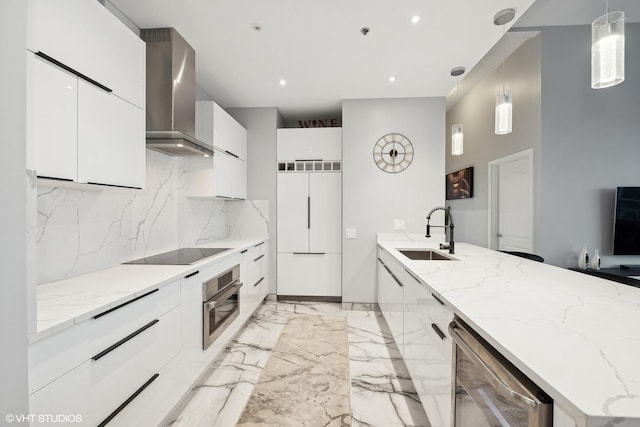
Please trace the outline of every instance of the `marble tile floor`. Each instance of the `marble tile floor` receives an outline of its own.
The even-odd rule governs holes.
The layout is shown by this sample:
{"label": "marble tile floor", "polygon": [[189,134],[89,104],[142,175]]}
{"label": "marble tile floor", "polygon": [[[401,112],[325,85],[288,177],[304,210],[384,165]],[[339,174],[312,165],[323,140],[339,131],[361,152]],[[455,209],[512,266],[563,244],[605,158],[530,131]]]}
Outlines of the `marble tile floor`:
{"label": "marble tile floor", "polygon": [[201,384],[194,388],[188,402],[180,414],[169,424],[173,427],[219,426],[227,427],[236,425],[285,324],[291,314],[309,314],[343,316],[347,317],[349,348],[349,365],[351,385],[352,426],[429,426],[426,415],[386,323],[379,311],[371,311],[372,305],[358,305],[350,306],[334,303],[265,301],[246,326],[211,366]]}

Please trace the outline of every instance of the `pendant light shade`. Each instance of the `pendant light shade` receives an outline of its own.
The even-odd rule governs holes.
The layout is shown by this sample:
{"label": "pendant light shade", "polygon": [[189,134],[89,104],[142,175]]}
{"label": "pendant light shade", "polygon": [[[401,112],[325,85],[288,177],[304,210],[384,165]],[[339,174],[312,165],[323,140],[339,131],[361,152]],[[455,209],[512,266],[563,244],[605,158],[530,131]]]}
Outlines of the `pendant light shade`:
{"label": "pendant light shade", "polygon": [[591,88],[598,89],[614,86],[624,81],[625,77],[625,37],[624,26],[625,16],[624,12],[617,11],[609,13],[607,10],[607,13],[593,21],[592,26],[591,69]]}
{"label": "pendant light shade", "polygon": [[463,124],[454,124],[452,127],[452,137],[451,154],[455,156],[463,154]]}
{"label": "pendant light shade", "polygon": [[495,134],[501,135],[511,133],[512,131],[512,93],[509,89],[498,92],[496,97],[495,116]]}
{"label": "pendant light shade", "polygon": [[[503,41],[502,81],[502,90],[496,95],[495,114],[495,134],[500,135],[512,133],[512,112],[513,108],[512,99],[512,91],[505,88],[505,70],[506,54]],[[515,9],[503,9],[494,16],[494,24],[502,26],[503,40],[505,33],[505,25],[515,18]]]}

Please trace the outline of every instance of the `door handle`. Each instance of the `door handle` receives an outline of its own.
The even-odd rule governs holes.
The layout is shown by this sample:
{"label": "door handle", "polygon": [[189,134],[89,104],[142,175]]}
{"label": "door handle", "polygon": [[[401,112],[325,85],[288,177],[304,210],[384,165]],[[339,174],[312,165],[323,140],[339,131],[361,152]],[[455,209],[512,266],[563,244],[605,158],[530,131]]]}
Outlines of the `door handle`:
{"label": "door handle", "polygon": [[308,220],[308,229],[310,229],[310,196],[308,196],[307,201]]}

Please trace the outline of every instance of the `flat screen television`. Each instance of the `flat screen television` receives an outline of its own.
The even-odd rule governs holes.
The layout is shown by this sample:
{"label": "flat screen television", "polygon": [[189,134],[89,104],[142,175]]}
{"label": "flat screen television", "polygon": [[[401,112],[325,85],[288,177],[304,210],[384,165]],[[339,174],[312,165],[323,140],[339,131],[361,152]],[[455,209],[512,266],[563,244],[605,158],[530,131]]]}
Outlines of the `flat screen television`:
{"label": "flat screen television", "polygon": [[640,187],[617,187],[614,217],[614,232],[613,255],[640,255]]}

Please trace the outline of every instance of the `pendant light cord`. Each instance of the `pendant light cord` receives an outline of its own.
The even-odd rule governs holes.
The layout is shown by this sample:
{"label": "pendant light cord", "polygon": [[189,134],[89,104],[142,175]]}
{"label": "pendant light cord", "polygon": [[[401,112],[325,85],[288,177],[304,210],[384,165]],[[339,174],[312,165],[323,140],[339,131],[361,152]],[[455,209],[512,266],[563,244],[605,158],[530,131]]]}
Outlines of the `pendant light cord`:
{"label": "pendant light cord", "polygon": [[503,53],[502,76],[503,78],[503,96],[505,93],[505,66],[506,56],[505,35],[505,24],[502,25],[503,33],[502,41],[503,45],[502,47]]}

